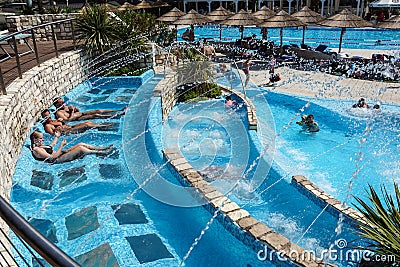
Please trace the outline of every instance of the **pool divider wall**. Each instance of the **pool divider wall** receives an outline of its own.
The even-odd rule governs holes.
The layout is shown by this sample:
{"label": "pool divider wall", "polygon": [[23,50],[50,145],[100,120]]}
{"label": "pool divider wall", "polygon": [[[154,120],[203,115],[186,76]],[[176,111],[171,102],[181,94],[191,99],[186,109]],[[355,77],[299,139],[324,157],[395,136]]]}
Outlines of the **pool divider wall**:
{"label": "pool divider wall", "polygon": [[323,208],[328,205],[327,211],[337,217],[341,214],[345,215],[346,222],[352,225],[357,226],[357,224],[366,224],[362,214],[350,207],[344,207],[342,203],[329,194],[325,192],[310,181],[305,177],[301,175],[296,175],[292,177],[291,184],[301,193],[305,195],[315,203]]}
{"label": "pool divider wall", "polygon": [[[202,177],[188,162],[181,154],[178,149],[173,148],[163,150],[164,159],[169,162],[169,166],[171,166],[179,179],[183,184],[194,187],[201,197],[208,201],[207,209],[213,214],[218,209],[220,213],[217,217],[224,227],[231,232],[231,234],[250,247],[255,251],[255,255],[266,246],[276,252],[283,253],[292,253],[296,255],[306,255],[306,251],[297,245],[292,243],[285,237],[273,231],[268,227],[251,216],[248,212],[232,201],[202,178]],[[279,266],[336,266],[331,264],[325,263],[318,259],[316,260],[300,257],[296,257],[293,261],[288,259],[283,261],[279,259],[277,254],[273,253],[272,261]]]}

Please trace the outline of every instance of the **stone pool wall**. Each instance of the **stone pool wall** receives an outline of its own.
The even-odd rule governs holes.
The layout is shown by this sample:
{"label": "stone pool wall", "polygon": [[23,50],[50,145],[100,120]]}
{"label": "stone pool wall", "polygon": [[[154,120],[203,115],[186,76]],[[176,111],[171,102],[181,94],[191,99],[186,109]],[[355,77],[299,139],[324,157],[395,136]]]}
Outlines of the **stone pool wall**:
{"label": "stone pool wall", "polygon": [[344,219],[350,224],[355,225],[355,226],[359,223],[364,224],[366,223],[362,215],[362,214],[350,207],[344,207],[342,203],[329,194],[325,192],[310,181],[305,177],[301,175],[297,175],[292,177],[291,184],[301,193],[305,195],[314,202],[321,207],[324,208],[327,206],[327,211],[337,217],[341,214],[345,215]]}
{"label": "stone pool wall", "polygon": [[[179,84],[178,83],[177,77],[174,73],[168,72],[165,76],[157,85],[154,89],[153,96],[161,96],[162,116],[163,121],[167,118],[169,113],[175,105],[177,103],[176,88]],[[247,111],[247,115],[249,127],[249,130],[257,130],[257,121],[256,110],[252,102],[245,95],[230,88],[222,85],[218,84],[222,90],[230,93],[235,95],[241,99],[244,103],[246,107]]]}
{"label": "stone pool wall", "polygon": [[0,174],[1,184],[0,193],[4,198],[9,199],[12,180],[15,165],[19,157],[20,151],[23,144],[28,136],[30,130],[36,122],[42,110],[51,106],[54,98],[63,95],[83,81],[87,79],[87,69],[85,67],[90,60],[79,51],[74,51],[61,54],[58,59],[57,57],[42,63],[40,67],[35,67],[24,73],[23,79],[18,79],[12,82],[6,89],[7,95],[0,95],[0,123],[1,131],[0,150],[2,154],[0,162]]}
{"label": "stone pool wall", "polygon": [[[290,255],[307,255],[304,249],[292,243],[285,237],[273,231],[266,225],[251,217],[249,213],[216,189],[206,181],[202,177],[187,161],[180,153],[178,149],[172,148],[163,150],[163,154],[165,158],[170,164],[177,175],[178,179],[186,185],[194,187],[201,197],[207,200],[209,204],[207,207],[212,214],[218,210],[221,215],[217,217],[226,228],[237,238],[249,246],[255,251],[255,255],[264,249],[265,246],[279,253],[280,257],[283,257],[283,253],[290,253]],[[336,266],[331,264],[325,263],[317,259],[315,260],[306,258],[297,257],[292,261],[287,261],[280,259],[276,254],[272,261],[278,266]]]}

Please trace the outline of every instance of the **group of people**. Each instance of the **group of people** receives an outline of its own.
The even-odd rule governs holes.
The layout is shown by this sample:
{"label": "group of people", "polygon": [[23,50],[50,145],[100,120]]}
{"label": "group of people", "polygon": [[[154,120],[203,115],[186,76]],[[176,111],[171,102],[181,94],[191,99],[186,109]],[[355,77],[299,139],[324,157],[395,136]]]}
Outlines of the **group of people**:
{"label": "group of people", "polygon": [[107,110],[93,110],[82,112],[76,107],[72,105],[65,105],[63,98],[56,98],[53,103],[56,108],[55,113],[56,119],[53,119],[50,111],[46,109],[41,112],[42,122],[45,132],[55,136],[50,145],[45,145],[44,142],[43,134],[37,130],[33,131],[30,137],[31,144],[30,149],[35,160],[51,163],[63,163],[77,159],[89,154],[105,155],[112,151],[112,145],[105,147],[94,146],[84,143],[79,143],[68,149],[63,150],[66,144],[66,140],[63,140],[57,150],[52,148],[57,144],[59,137],[63,134],[81,133],[82,132],[92,128],[106,128],[112,126],[112,124],[98,124],[90,121],[81,123],[71,126],[66,124],[66,122],[102,118],[109,118],[115,116],[122,115],[125,111]]}
{"label": "group of people", "polygon": [[380,109],[380,104],[379,102],[375,104],[372,106],[368,104],[364,98],[360,98],[357,103],[353,104],[352,107],[353,108],[367,108],[367,109],[372,107],[372,108],[377,110]]}
{"label": "group of people", "polygon": [[318,124],[314,119],[313,113],[308,115],[302,115],[301,120],[302,121],[298,121],[295,123],[301,126],[302,126],[303,130],[307,131],[308,132],[317,132],[321,129],[320,128]]}

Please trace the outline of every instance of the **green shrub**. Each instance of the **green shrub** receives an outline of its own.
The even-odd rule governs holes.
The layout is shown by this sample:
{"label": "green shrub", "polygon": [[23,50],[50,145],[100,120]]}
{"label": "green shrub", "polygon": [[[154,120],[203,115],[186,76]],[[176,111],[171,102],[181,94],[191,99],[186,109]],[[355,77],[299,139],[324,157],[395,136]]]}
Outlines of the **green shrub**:
{"label": "green shrub", "polygon": [[211,98],[216,98],[220,96],[221,96],[222,92],[220,88],[217,84],[213,83],[201,83],[203,84],[194,85],[190,84],[186,84],[179,88],[178,89],[178,95],[179,93],[178,102],[198,101]]}
{"label": "green shrub", "polygon": [[138,76],[142,74],[147,70],[142,68],[141,68],[132,64],[126,66],[124,66],[107,74],[107,76]]}

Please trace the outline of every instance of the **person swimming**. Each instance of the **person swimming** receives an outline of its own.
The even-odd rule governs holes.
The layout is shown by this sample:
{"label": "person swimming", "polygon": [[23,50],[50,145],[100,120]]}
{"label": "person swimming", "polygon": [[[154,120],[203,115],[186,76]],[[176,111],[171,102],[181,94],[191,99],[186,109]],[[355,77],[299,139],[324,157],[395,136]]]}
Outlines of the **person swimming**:
{"label": "person swimming", "polygon": [[295,123],[301,126],[302,126],[303,130],[310,132],[317,132],[321,129],[316,121],[314,121],[314,116],[311,114],[307,115],[302,115],[302,120],[300,121],[298,121]]}
{"label": "person swimming", "polygon": [[227,96],[226,97],[225,102],[225,106],[231,108],[235,105],[235,101],[232,100],[230,95],[229,95]]}

